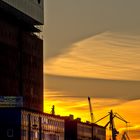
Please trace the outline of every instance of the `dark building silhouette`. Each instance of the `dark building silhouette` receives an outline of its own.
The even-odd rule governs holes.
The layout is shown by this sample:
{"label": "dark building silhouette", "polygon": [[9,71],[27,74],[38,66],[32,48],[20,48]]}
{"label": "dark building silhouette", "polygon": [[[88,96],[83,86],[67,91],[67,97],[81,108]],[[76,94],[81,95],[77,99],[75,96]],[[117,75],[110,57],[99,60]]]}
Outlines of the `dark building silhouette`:
{"label": "dark building silhouette", "polygon": [[[64,140],[64,120],[62,117],[45,113],[42,112],[29,109],[21,108],[2,108],[0,111],[1,116],[0,117],[0,139],[5,140]],[[9,115],[11,116],[9,119]]]}
{"label": "dark building silhouette", "polygon": [[80,118],[75,119],[74,120],[73,115],[71,115],[67,117],[63,117],[65,121],[65,140],[106,140],[106,128],[93,123],[86,122],[82,122]]}
{"label": "dark building silhouette", "polygon": [[[31,4],[28,0],[17,0],[12,1],[6,0],[1,0],[0,3],[0,96],[4,96],[11,97],[11,96],[23,98],[23,107],[38,110],[43,112],[43,40],[34,34],[40,32],[40,30],[34,26],[37,25],[42,25],[43,23],[42,21],[37,19],[34,15],[34,17],[29,13],[34,13],[31,11],[36,9],[32,9]],[[37,7],[38,5],[40,6],[43,1],[33,0],[34,5]],[[20,10],[21,5],[23,2],[25,3]],[[30,6],[30,9],[27,8]],[[24,11],[25,8],[25,13]]]}

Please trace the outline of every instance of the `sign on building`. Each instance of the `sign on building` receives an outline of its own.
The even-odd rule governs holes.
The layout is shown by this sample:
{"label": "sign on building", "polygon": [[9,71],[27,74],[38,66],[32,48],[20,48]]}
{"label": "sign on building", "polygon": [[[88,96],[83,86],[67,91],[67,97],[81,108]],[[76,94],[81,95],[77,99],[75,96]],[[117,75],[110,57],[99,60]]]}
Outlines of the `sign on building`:
{"label": "sign on building", "polygon": [[23,107],[23,97],[21,96],[0,96],[0,107]]}

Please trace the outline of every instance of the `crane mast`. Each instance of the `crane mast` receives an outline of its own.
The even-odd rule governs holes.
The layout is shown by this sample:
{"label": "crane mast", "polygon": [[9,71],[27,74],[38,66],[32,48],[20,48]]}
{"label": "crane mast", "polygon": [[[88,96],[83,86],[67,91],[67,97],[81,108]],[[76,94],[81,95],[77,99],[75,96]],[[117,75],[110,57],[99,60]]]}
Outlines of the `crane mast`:
{"label": "crane mast", "polygon": [[[113,113],[112,109],[108,114],[97,121],[95,123],[99,122],[100,121],[109,116],[109,120],[104,127],[106,128],[109,124],[109,128],[112,132],[112,140],[116,140],[116,138],[119,133],[116,129],[115,126],[114,122],[114,118],[116,118],[126,123],[127,125],[128,122],[124,119],[117,113]],[[126,139],[130,140],[126,132],[123,134],[122,140],[128,140]]]}
{"label": "crane mast", "polygon": [[91,123],[95,122],[94,121],[93,113],[92,108],[90,97],[88,97],[89,107],[90,111]]}
{"label": "crane mast", "polygon": [[112,132],[112,140],[116,140],[116,136],[120,133],[116,130],[114,123],[114,117],[115,117],[112,110],[110,112],[110,129]]}

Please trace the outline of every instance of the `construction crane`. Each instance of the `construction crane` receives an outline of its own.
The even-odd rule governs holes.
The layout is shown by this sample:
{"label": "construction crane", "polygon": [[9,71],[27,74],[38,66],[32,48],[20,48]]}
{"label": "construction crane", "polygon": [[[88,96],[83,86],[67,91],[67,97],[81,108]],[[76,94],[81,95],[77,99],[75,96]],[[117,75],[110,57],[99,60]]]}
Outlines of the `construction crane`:
{"label": "construction crane", "polygon": [[88,97],[89,106],[91,119],[91,123],[95,122],[94,121],[93,112],[91,102],[90,97]]}
{"label": "construction crane", "polygon": [[[114,118],[117,118],[122,121],[126,123],[127,125],[128,122],[121,117],[118,113],[113,113],[112,109],[108,114],[97,121],[95,123],[99,122],[100,121],[109,116],[109,122],[106,122],[108,123],[104,126],[105,128],[109,125],[110,125],[109,128],[111,130],[112,134],[112,140],[116,140],[116,138],[119,133],[116,129],[115,126],[114,122]],[[126,133],[125,133],[123,138],[126,138]],[[123,140],[127,140],[127,139],[121,139]],[[129,138],[128,140],[131,140]]]}
{"label": "construction crane", "polygon": [[130,140],[129,136],[128,136],[127,132],[124,132],[122,136],[121,140]]}

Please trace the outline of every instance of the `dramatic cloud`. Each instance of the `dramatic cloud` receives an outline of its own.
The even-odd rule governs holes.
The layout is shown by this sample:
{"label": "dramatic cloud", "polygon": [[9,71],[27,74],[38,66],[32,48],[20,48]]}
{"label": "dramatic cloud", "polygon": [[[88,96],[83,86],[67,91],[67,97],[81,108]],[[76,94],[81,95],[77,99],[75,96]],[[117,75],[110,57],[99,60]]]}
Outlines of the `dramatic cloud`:
{"label": "dramatic cloud", "polygon": [[44,32],[45,46],[45,60],[48,60],[48,58],[51,58],[61,54],[68,48],[71,46],[69,45],[79,41],[102,32],[111,31],[115,31],[123,33],[127,33],[140,34],[140,30],[139,26],[140,22],[140,17],[139,15],[140,11],[139,4],[140,6],[140,1],[124,0],[109,0],[105,1],[101,0],[60,0],[58,1],[49,0],[45,1],[45,21],[46,25],[44,29],[45,33]]}
{"label": "dramatic cloud", "polygon": [[[140,1],[124,0],[109,0],[105,1],[101,0],[60,0],[56,1],[48,0],[45,3],[45,13],[46,15],[44,31],[44,41],[45,39],[44,48],[44,69],[45,77],[44,75],[45,83],[44,82],[45,94],[44,109],[47,113],[51,111],[52,105],[55,105],[56,109],[56,113],[64,115],[75,114],[75,117],[81,117],[85,120],[90,120],[87,98],[87,96],[91,96],[93,100],[93,107],[95,119],[97,119],[103,116],[112,109],[126,117],[127,120],[131,122],[131,127],[133,124],[133,128],[130,128],[131,137],[133,140],[137,140],[140,138],[139,127],[135,129],[135,126],[139,126],[140,122],[139,118],[140,114],[138,111],[140,103],[140,48],[140,17],[139,15],[140,11],[139,4],[140,6]],[[121,128],[125,127],[118,122],[117,128]],[[101,123],[102,125],[106,124],[107,119]]]}
{"label": "dramatic cloud", "polygon": [[[44,77],[45,81],[44,86],[45,89],[49,89],[49,91],[52,91],[55,92],[51,94],[57,94],[57,96],[63,95],[64,96],[73,96],[80,97],[90,96],[94,98],[112,98],[130,100],[139,99],[140,97],[139,90],[140,92],[140,81],[131,81],[111,80],[99,79],[89,78],[71,77],[64,76],[50,75],[45,75]],[[55,93],[56,92],[58,93]]]}
{"label": "dramatic cloud", "polygon": [[139,81],[140,79],[140,52],[140,40],[140,36],[136,35],[131,35],[113,32],[107,32],[100,34],[78,42],[71,45],[71,49],[70,49],[62,55],[60,55],[60,56],[45,63],[44,72],[48,74],[60,75],[67,76],[97,78],[103,79],[124,80],[131,80],[135,81],[135,80]]}

